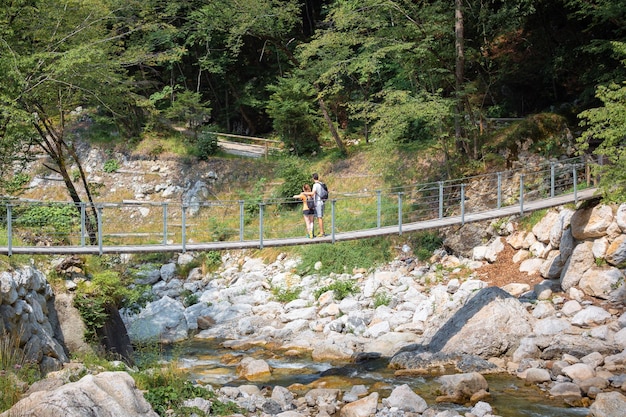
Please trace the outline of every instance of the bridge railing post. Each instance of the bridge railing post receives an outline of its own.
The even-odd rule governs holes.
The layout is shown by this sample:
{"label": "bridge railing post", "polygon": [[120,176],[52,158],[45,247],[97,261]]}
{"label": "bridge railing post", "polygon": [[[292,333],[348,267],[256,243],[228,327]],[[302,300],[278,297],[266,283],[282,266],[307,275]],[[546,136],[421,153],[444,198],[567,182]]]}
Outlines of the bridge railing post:
{"label": "bridge railing post", "polygon": [[181,219],[181,238],[182,252],[185,253],[186,251],[186,215],[188,206],[183,204],[182,208]]}
{"label": "bridge railing post", "polygon": [[464,225],[465,223],[465,184],[461,184],[460,194],[461,212],[461,224]]}
{"label": "bridge railing post", "polygon": [[102,255],[103,253],[103,239],[102,220],[103,206],[101,205],[97,205],[96,209],[97,215],[97,234],[98,242],[99,254]]}
{"label": "bridge railing post", "polygon": [[239,205],[239,240],[242,241],[244,240],[244,206],[245,202],[244,200],[240,200],[238,201]]}
{"label": "bridge railing post", "polygon": [[399,235],[402,235],[402,223],[403,209],[402,211],[403,197],[404,193],[399,191],[398,196],[398,221]]}
{"label": "bridge railing post", "polygon": [[524,174],[519,175],[519,213],[520,215],[524,215]]}
{"label": "bridge railing post", "polygon": [[335,243],[335,223],[336,203],[337,199],[332,199],[331,202],[331,239],[332,243]]}
{"label": "bridge railing post", "polygon": [[497,209],[500,209],[502,205],[502,172],[498,172],[497,175]]}
{"label": "bridge railing post", "polygon": [[261,202],[260,204],[259,202],[259,248],[263,250],[263,233],[264,235],[263,227],[264,227],[263,223],[264,211],[264,207],[265,203]]}
{"label": "bridge railing post", "polygon": [[[382,201],[381,196],[382,192],[381,190],[377,190],[376,192],[377,196],[377,228],[381,228],[381,221],[382,205]],[[333,202],[333,206],[334,208],[334,204]],[[332,200],[335,201],[337,200]]]}
{"label": "bridge railing post", "polygon": [[443,219],[444,203],[444,190],[443,181],[439,181],[439,211],[438,216],[439,214],[439,219]]}
{"label": "bridge railing post", "polygon": [[163,226],[163,245],[167,245],[167,240],[168,226],[167,222],[168,208],[168,202],[163,202],[162,205]]}
{"label": "bridge railing post", "polygon": [[575,205],[578,201],[577,196],[577,172],[576,165],[574,165],[573,168],[573,174],[572,172],[573,178],[573,185],[574,199]]}
{"label": "bridge railing post", "polygon": [[554,199],[555,193],[555,163],[552,161],[550,164],[550,197]]}
{"label": "bridge railing post", "polygon": [[86,243],[85,239],[86,231],[86,203],[82,202],[80,204],[80,247],[84,247]]}
{"label": "bridge railing post", "polygon": [[7,204],[7,240],[8,252],[8,256],[12,256],[12,206],[11,204]]}

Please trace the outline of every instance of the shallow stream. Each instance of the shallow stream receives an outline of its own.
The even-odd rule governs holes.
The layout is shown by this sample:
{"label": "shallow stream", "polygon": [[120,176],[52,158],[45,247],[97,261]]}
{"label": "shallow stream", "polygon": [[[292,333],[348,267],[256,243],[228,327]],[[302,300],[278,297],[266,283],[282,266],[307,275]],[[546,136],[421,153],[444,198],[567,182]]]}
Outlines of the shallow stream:
{"label": "shallow stream", "polygon": [[[365,385],[370,392],[377,391],[383,399],[398,385],[407,384],[426,401],[429,406],[440,410],[455,409],[462,415],[471,408],[452,404],[435,402],[437,384],[434,377],[395,376],[393,370],[388,368],[386,360],[380,359],[358,364],[336,364],[313,362],[310,357],[289,357],[261,348],[256,348],[244,351],[237,351],[221,347],[218,340],[195,340],[176,346],[170,354],[178,359],[180,366],[188,371],[191,378],[198,382],[211,385],[216,388],[224,385],[237,386],[251,383],[237,376],[236,367],[242,357],[247,356],[266,360],[272,369],[272,379],[252,382],[260,386],[283,386],[300,395],[313,388],[337,388],[345,391],[356,385]],[[505,417],[580,417],[588,415],[588,408],[569,408],[560,401],[550,400],[547,394],[535,386],[526,385],[521,379],[508,375],[486,375],[491,396],[488,402],[492,405],[495,414]]]}

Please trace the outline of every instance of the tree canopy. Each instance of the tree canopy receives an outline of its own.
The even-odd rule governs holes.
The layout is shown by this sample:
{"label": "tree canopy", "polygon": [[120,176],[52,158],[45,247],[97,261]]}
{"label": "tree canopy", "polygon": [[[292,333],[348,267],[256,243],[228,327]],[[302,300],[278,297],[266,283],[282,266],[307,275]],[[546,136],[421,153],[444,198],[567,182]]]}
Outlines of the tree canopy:
{"label": "tree canopy", "polygon": [[[165,121],[188,124],[197,135],[204,126],[231,133],[278,136],[296,155],[317,152],[322,144],[333,144],[345,153],[345,139],[357,138],[395,152],[412,143],[435,143],[447,158],[480,159],[483,120],[495,117],[522,117],[536,112],[555,111],[574,123],[578,114],[599,106],[620,105],[612,96],[620,91],[626,72],[614,45],[626,43],[626,0],[468,0],[464,2],[391,0],[145,0],[13,0],[0,3],[0,124],[2,173],[7,174],[34,145],[48,154],[51,168],[61,174],[74,201],[89,200],[89,184],[84,180],[80,191],[67,179],[68,164],[80,166],[72,151],[73,132],[67,129],[83,117],[97,115],[112,122],[121,136],[135,137]],[[583,128],[600,141],[602,134],[596,112],[583,113]]]}

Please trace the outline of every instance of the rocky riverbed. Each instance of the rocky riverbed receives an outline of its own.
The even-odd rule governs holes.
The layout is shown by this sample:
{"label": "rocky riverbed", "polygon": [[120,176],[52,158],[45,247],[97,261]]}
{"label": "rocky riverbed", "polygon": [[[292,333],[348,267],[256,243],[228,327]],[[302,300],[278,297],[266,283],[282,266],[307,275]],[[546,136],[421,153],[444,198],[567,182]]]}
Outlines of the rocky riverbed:
{"label": "rocky riverbed", "polygon": [[[256,345],[286,356],[309,355],[315,361],[333,363],[357,362],[383,356],[398,376],[436,375],[439,394],[435,401],[468,405],[465,417],[499,415],[490,405],[490,391],[486,376],[503,372],[540,388],[548,397],[585,410],[591,416],[622,416],[626,405],[626,331],[624,265],[626,258],[626,204],[618,206],[598,206],[575,210],[564,208],[552,210],[530,231],[519,230],[515,219],[491,224],[489,240],[465,254],[440,250],[427,262],[416,261],[409,248],[393,262],[370,271],[356,270],[325,277],[316,273],[300,277],[293,272],[299,260],[282,255],[270,264],[241,252],[222,254],[222,266],[216,273],[205,273],[197,267],[184,277],[177,276],[177,265],[191,262],[193,254],[180,254],[175,261],[164,265],[143,265],[136,274],[136,283],[149,284],[157,298],[139,312],[120,312],[132,342],[158,339],[169,344],[193,338],[223,340],[223,346],[240,352]],[[263,388],[274,372],[266,360],[245,356],[236,358],[238,377],[250,382],[236,387],[214,387],[224,397],[236,402],[251,415],[312,416],[457,416],[455,409],[440,411],[403,383],[383,397],[372,387],[356,385],[350,389],[277,387]],[[66,346],[80,347],[75,327],[68,326],[69,307],[60,305],[38,270],[29,268],[0,275],[0,312],[5,326],[29,326],[23,345],[47,370],[67,364]],[[102,378],[125,378],[122,372],[93,377],[81,384],[101,386],[101,397],[129,408],[124,415],[152,415],[143,406],[131,383],[122,383],[129,390],[121,400],[103,387],[118,384],[96,382]],[[48,392],[47,401],[69,395],[71,383],[52,388],[46,386],[16,405],[18,411],[29,409]],[[358,291],[342,297],[333,288],[333,282],[353,282]],[[276,300],[276,289],[298,290],[298,297],[288,303]],[[49,372],[50,378],[64,381],[70,371]],[[195,303],[189,305],[188,294],[196,294]],[[52,311],[62,319],[49,321]],[[516,274],[506,273],[512,265]]]}

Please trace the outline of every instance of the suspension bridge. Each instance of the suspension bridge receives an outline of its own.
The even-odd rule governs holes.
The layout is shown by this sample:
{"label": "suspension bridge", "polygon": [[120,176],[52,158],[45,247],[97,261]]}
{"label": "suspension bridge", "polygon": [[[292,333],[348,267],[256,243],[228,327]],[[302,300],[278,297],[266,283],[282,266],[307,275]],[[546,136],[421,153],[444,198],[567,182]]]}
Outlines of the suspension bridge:
{"label": "suspension bridge", "polygon": [[523,216],[534,211],[581,202],[597,197],[587,159],[574,158],[511,170],[452,180],[410,185],[383,190],[341,194],[335,193],[326,203],[324,220],[326,236],[310,239],[305,237],[300,203],[287,199],[271,199],[260,201],[209,201],[201,203],[144,202],[96,203],[94,207],[62,202],[4,201],[6,209],[0,231],[0,254],[10,256],[16,254],[44,255],[65,254],[87,255],[232,250],[328,243],[430,230],[513,216]]}

